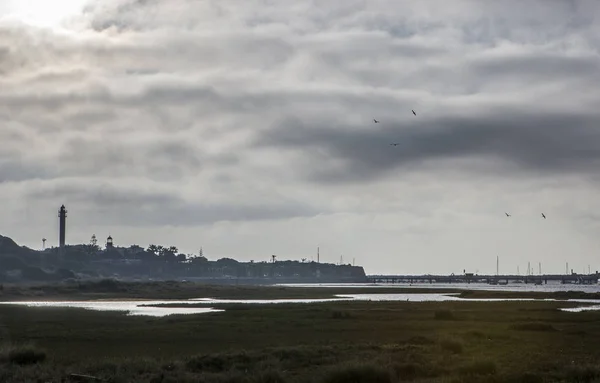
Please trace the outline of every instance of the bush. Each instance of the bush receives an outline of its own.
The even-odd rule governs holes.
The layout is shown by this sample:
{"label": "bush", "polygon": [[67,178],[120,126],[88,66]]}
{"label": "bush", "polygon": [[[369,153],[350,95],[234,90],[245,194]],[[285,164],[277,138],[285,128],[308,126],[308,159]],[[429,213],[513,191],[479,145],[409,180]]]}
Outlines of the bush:
{"label": "bush", "polygon": [[346,319],[351,317],[351,316],[348,312],[342,311],[333,311],[332,314],[332,318],[335,319]]}
{"label": "bush", "polygon": [[440,369],[431,365],[426,365],[412,362],[414,363],[407,363],[394,365],[393,369],[399,381],[408,381],[413,380],[419,378],[431,377],[435,377],[440,375]]}
{"label": "bush", "polygon": [[228,369],[226,358],[220,355],[204,355],[200,356],[191,357],[186,363],[186,367],[189,371],[198,372],[222,372]]}
{"label": "bush", "polygon": [[378,365],[364,364],[366,365],[341,366],[332,370],[328,373],[322,383],[392,383],[392,376],[389,370]]}
{"label": "bush", "polygon": [[496,374],[497,370],[496,364],[492,361],[481,360],[479,361],[475,361],[460,368],[459,371],[462,375],[492,375]]}
{"label": "bush", "polygon": [[476,339],[485,339],[486,337],[486,336],[483,332],[474,330],[473,330],[466,332],[465,336],[468,337]]}
{"label": "bush", "polygon": [[258,383],[285,383],[286,381],[283,377],[278,371],[274,370],[267,370],[269,371],[262,372],[252,379],[253,382]]}
{"label": "bush", "polygon": [[452,311],[448,310],[436,310],[434,316],[435,319],[438,320],[454,320],[455,318],[454,314]]}
{"label": "bush", "polygon": [[46,358],[46,353],[42,350],[36,348],[30,345],[21,345],[19,346],[7,346],[3,347],[0,351],[0,363],[5,363],[19,365],[28,365],[35,364],[43,362]]}
{"label": "bush", "polygon": [[457,340],[445,339],[440,342],[440,345],[442,349],[442,350],[451,352],[455,354],[459,354],[463,352],[463,344]]}
{"label": "bush", "polygon": [[590,365],[585,366],[573,366],[568,368],[565,375],[566,380],[572,382],[595,382],[600,376],[600,371],[598,367]]}
{"label": "bush", "polygon": [[524,373],[512,379],[511,380],[517,383],[542,383],[544,382],[544,378],[542,376],[531,373]]}

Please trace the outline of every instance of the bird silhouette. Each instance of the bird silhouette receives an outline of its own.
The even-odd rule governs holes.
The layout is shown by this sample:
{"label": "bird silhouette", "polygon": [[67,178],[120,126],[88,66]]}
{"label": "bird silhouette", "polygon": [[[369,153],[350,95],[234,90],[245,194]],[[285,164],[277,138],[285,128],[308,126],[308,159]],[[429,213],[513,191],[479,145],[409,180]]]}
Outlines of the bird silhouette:
{"label": "bird silhouette", "polygon": [[546,217],[544,213],[541,214],[544,219],[546,219]]}
{"label": "bird silhouette", "polygon": [[381,122],[376,119],[372,120],[375,122],[373,123],[378,123]]}
{"label": "bird silhouette", "polygon": [[412,109],[412,113],[416,116],[416,112],[413,110]]}
{"label": "bird silhouette", "polygon": [[505,212],[505,214],[507,217],[511,217],[511,215]]}
{"label": "bird silhouette", "polygon": [[400,144],[398,143],[390,143],[391,146],[397,146]]}

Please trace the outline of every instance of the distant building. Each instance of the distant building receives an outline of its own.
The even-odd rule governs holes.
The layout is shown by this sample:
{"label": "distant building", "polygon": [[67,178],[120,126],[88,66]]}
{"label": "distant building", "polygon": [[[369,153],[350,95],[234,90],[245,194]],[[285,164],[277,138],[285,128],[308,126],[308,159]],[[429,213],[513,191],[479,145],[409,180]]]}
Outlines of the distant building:
{"label": "distant building", "polygon": [[109,249],[113,249],[114,245],[113,244],[113,238],[109,235],[106,242],[106,247],[107,251]]}

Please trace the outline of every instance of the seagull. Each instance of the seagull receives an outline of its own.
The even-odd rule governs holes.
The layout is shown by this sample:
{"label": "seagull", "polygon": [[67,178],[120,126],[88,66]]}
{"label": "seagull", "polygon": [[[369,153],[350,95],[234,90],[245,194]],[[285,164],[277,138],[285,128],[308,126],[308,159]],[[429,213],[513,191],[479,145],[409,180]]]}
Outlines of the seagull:
{"label": "seagull", "polygon": [[416,116],[416,112],[413,110],[412,109],[412,113]]}
{"label": "seagull", "polygon": [[546,215],[545,217],[544,213],[541,214],[544,219],[546,219]]}
{"label": "seagull", "polygon": [[400,143],[390,143],[391,146],[396,146],[400,145]]}
{"label": "seagull", "polygon": [[511,215],[505,212],[505,214],[507,217],[511,217]]}
{"label": "seagull", "polygon": [[378,123],[381,121],[379,121],[375,119],[374,118],[374,123]]}

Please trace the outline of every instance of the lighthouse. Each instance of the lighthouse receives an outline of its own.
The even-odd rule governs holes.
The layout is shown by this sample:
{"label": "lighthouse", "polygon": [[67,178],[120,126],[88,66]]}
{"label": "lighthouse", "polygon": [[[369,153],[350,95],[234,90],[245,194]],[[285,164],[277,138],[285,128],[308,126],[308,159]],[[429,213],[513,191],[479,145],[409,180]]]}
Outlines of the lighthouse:
{"label": "lighthouse", "polygon": [[58,213],[59,221],[59,247],[60,249],[64,249],[65,245],[66,225],[67,210],[66,209],[64,205],[62,205]]}

